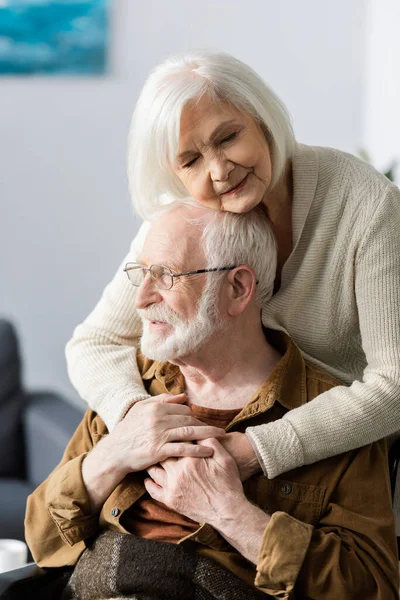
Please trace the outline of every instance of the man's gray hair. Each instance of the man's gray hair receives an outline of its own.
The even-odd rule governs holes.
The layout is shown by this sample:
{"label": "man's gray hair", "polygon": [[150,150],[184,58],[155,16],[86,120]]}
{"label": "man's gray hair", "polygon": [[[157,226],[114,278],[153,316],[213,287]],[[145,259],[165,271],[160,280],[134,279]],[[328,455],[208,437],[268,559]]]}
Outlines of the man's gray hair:
{"label": "man's gray hair", "polygon": [[[247,265],[254,270],[258,283],[256,287],[255,301],[260,308],[272,297],[276,273],[277,261],[277,245],[275,237],[268,220],[262,209],[256,208],[246,213],[237,214],[203,207],[190,197],[180,202],[176,201],[164,206],[151,216],[150,221],[154,221],[159,216],[176,210],[183,213],[183,218],[199,230],[199,235],[206,261],[205,268]],[[218,283],[226,276],[226,272],[208,274],[208,285],[215,290],[219,289]],[[204,214],[196,217],[190,217],[190,208],[199,210]]]}
{"label": "man's gray hair", "polygon": [[147,220],[158,208],[165,196],[176,199],[187,197],[188,192],[171,167],[178,153],[181,115],[184,108],[190,101],[197,100],[207,93],[215,102],[228,101],[238,109],[247,112],[263,127],[270,148],[272,163],[272,187],[276,184],[282,176],[288,159],[292,156],[295,146],[295,139],[287,109],[276,95],[253,69],[228,54],[205,51],[196,51],[167,59],[155,68],[145,83],[133,113],[128,145],[128,175],[131,197],[136,214]]}
{"label": "man's gray hair", "polygon": [[255,301],[261,308],[272,296],[276,273],[277,259],[277,247],[275,237],[265,214],[261,209],[254,209],[246,213],[238,214],[213,210],[211,218],[204,227],[202,237],[203,247],[207,263],[207,268],[230,266],[248,265],[254,270],[258,283],[256,287]]}

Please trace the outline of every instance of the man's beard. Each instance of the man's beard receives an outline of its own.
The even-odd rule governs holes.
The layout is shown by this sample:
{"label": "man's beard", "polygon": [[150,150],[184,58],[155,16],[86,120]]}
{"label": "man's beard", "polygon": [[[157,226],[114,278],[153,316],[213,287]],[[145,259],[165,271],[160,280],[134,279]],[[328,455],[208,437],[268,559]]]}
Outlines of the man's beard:
{"label": "man's beard", "polygon": [[[211,336],[219,330],[223,322],[219,315],[218,302],[219,291],[221,286],[221,281],[207,282],[206,288],[198,304],[197,314],[188,321],[182,320],[175,312],[165,305],[155,304],[146,309],[137,309],[142,319],[143,325],[143,331],[141,341],[141,352],[150,359],[160,361],[171,361],[193,354],[207,342]],[[173,327],[173,331],[167,336],[150,330],[150,321],[159,321],[167,323]]]}

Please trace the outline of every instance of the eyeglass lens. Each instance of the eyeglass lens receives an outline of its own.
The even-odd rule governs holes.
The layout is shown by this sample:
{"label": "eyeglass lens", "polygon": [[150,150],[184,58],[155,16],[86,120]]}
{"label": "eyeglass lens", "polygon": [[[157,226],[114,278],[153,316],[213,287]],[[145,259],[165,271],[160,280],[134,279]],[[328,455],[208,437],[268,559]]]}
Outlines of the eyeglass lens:
{"label": "eyeglass lens", "polygon": [[171,272],[165,267],[158,265],[152,265],[149,270],[137,265],[128,265],[126,269],[127,274],[132,284],[138,287],[142,282],[144,278],[149,271],[153,281],[157,288],[162,289],[171,289],[173,285],[173,278]]}
{"label": "eyeglass lens", "polygon": [[153,280],[156,286],[161,289],[168,289],[172,288],[173,282],[173,278],[170,271],[165,267],[157,265],[150,266],[150,273]]}

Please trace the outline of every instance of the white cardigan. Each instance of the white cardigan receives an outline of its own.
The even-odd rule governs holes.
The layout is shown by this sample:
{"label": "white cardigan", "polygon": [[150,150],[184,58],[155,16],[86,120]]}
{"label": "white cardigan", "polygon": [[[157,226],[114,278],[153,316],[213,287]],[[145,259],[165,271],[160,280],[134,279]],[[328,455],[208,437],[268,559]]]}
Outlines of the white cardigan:
{"label": "white cardigan", "polygon": [[[322,394],[310,403],[291,411],[278,421],[246,430],[267,476],[271,478],[297,467],[364,445],[400,430],[400,190],[367,164],[346,153],[329,148],[311,147],[299,144],[293,158],[294,195],[293,202],[293,234],[294,248],[283,268],[281,288],[263,309],[262,318],[266,327],[286,331],[299,347],[305,358],[320,366],[345,384]],[[111,431],[133,401],[147,397],[136,366],[136,348],[140,331],[140,320],[135,311],[135,289],[122,271],[122,265],[93,311],[76,330],[66,349],[69,375],[78,392],[101,417]],[[147,229],[143,225],[123,263],[135,260],[135,248]]]}

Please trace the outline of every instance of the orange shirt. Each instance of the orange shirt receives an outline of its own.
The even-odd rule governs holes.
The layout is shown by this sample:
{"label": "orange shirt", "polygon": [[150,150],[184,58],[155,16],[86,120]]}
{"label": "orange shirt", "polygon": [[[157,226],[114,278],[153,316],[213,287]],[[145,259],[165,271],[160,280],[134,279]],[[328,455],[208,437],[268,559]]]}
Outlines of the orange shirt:
{"label": "orange shirt", "polygon": [[[162,503],[151,498],[147,492],[143,496],[124,513],[121,523],[126,530],[142,538],[151,539],[166,542],[177,543],[184,537],[198,530],[199,524],[190,519],[179,514]],[[190,404],[194,417],[206,424],[222,428],[226,428],[233,419],[241,410],[240,408],[227,410],[211,408]]]}

